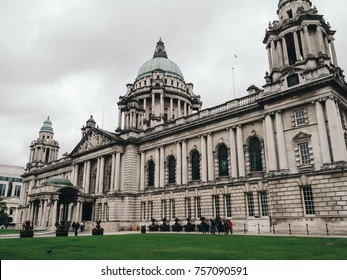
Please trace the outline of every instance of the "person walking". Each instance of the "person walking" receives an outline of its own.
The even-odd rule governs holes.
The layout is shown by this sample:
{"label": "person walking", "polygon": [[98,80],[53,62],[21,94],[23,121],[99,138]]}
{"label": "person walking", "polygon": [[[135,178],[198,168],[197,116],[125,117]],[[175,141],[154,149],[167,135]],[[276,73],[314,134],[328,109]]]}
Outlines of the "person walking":
{"label": "person walking", "polygon": [[230,232],[231,235],[233,232],[233,222],[232,224],[231,220],[227,220],[227,231]]}
{"label": "person walking", "polygon": [[74,230],[75,236],[78,236],[78,229],[80,228],[80,224],[77,222],[74,227]]}

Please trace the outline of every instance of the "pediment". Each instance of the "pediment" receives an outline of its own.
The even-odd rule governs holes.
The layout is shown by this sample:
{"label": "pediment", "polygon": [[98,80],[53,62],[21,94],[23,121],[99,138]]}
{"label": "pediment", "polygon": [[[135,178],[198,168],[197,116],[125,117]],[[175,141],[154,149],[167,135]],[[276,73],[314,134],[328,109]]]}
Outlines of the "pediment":
{"label": "pediment", "polygon": [[116,142],[118,141],[116,140],[120,140],[117,136],[105,131],[98,129],[91,129],[82,139],[72,152],[70,155],[71,156],[89,151],[103,147]]}
{"label": "pediment", "polygon": [[311,138],[311,134],[306,133],[306,132],[301,131],[297,133],[293,138],[294,142],[295,141],[307,140]]}

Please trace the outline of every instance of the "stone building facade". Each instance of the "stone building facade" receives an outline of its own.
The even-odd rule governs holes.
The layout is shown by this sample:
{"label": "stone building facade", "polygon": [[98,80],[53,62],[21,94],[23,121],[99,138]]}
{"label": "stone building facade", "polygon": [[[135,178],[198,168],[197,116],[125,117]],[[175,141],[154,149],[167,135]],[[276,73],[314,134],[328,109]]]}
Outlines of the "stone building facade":
{"label": "stone building facade", "polygon": [[17,211],[23,186],[21,175],[24,173],[24,168],[22,167],[10,165],[0,164],[0,197],[6,204],[7,209],[6,212],[12,219],[13,222],[19,219]]}
{"label": "stone building facade", "polygon": [[106,229],[119,230],[128,228],[132,225],[150,224],[152,217],[158,221],[165,217],[172,224],[176,217],[183,223],[188,217],[198,224],[201,217],[208,219],[218,216],[233,220],[235,231],[262,232],[306,232],[323,234],[329,231],[338,234],[347,232],[347,153],[346,149],[347,89],[343,72],[338,64],[334,43],[334,31],[309,0],[280,0],[278,6],[278,19],[269,24],[264,40],[268,55],[269,67],[263,87],[250,86],[246,97],[228,101],[215,107],[201,110],[201,97],[195,94],[193,84],[186,83],[179,67],[168,58],[164,44],[161,39],[157,44],[153,58],[141,66],[134,84],[127,84],[127,93],[119,98],[118,106],[119,112],[117,128],[115,133],[99,129],[92,116],[82,128],[82,139],[72,152],[58,160],[57,155],[59,144],[53,138],[54,134],[50,120],[46,120],[37,140],[32,142],[30,158],[23,179],[25,190],[22,194],[19,209],[21,222],[28,219],[40,226],[47,223],[52,227],[59,220],[82,221],[101,220]]}

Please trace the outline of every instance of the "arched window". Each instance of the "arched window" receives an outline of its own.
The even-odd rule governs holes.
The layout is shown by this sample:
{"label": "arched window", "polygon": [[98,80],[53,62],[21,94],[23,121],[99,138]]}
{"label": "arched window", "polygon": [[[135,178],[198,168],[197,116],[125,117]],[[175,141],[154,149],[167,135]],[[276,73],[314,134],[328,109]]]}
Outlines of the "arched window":
{"label": "arched window", "polygon": [[196,149],[192,154],[192,180],[200,180],[200,156],[198,151]]}
{"label": "arched window", "polygon": [[254,137],[250,142],[249,145],[250,157],[250,161],[251,171],[262,171],[263,169],[262,164],[261,145],[260,141],[258,138]]}
{"label": "arched window", "polygon": [[169,184],[173,184],[176,183],[176,160],[174,156],[170,156],[170,157],[168,161],[168,182]]}
{"label": "arched window", "polygon": [[154,160],[150,160],[149,164],[148,165],[148,187],[154,187],[154,183],[155,169],[155,165],[153,161]]}
{"label": "arched window", "polygon": [[222,144],[219,148],[218,151],[219,169],[219,176],[228,176],[229,174],[228,156],[228,150],[226,146],[227,145]]}

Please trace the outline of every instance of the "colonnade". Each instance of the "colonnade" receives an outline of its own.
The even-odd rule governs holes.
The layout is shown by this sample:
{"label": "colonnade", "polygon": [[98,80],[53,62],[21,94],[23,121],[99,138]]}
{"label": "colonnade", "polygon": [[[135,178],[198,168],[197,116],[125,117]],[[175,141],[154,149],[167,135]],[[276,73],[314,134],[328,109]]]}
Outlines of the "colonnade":
{"label": "colonnade", "polygon": [[309,54],[316,55],[320,52],[331,58],[333,64],[338,68],[338,63],[334,41],[334,38],[325,34],[324,29],[319,25],[315,25],[316,31],[314,37],[309,35],[309,25],[305,25],[301,26],[296,30],[292,31],[294,42],[294,46],[287,46],[286,34],[276,39],[272,39],[267,45],[268,57],[269,62],[270,72],[275,68],[281,68],[289,65],[288,47],[295,48],[296,61],[300,61],[307,58]]}
{"label": "colonnade", "polygon": [[[91,189],[91,167],[92,163],[90,159],[81,164],[77,163],[72,166],[72,182],[74,186],[77,186],[79,182],[78,181],[79,168],[83,168],[83,174],[82,185],[79,187],[82,187],[84,193],[90,193],[94,190]],[[111,170],[110,187],[109,192],[117,192],[121,190],[121,152],[117,151],[117,152],[112,153],[111,165]],[[108,155],[104,156],[97,157],[96,169],[96,173],[95,192],[93,193],[99,194],[103,194],[105,190],[104,188],[105,186],[104,182],[105,178],[105,159]]]}
{"label": "colonnade", "polygon": [[[156,92],[149,95],[150,97],[143,98],[136,100],[136,104],[137,103],[143,104],[142,108],[132,107],[126,111],[121,112],[123,107],[119,106],[118,113],[118,127],[125,129],[132,129],[130,128],[140,129],[144,128],[144,120],[149,120],[151,115],[156,117],[160,117],[163,121],[164,114],[167,113],[167,119],[170,120],[187,116],[192,114],[192,109],[191,105],[182,98],[166,96],[163,92],[159,93]],[[148,106],[148,100],[149,98],[152,106]],[[167,108],[167,111],[164,109]]]}
{"label": "colonnade", "polygon": [[34,225],[44,227],[48,221],[48,226],[54,226],[58,222],[62,220],[67,221],[82,221],[82,215],[83,201],[79,199],[74,202],[61,202],[56,198],[44,198],[37,200],[29,201],[29,209],[27,219],[31,221]]}

